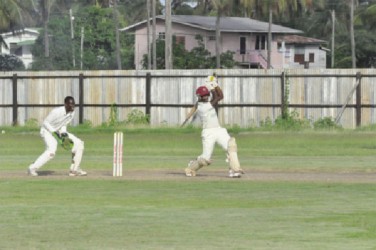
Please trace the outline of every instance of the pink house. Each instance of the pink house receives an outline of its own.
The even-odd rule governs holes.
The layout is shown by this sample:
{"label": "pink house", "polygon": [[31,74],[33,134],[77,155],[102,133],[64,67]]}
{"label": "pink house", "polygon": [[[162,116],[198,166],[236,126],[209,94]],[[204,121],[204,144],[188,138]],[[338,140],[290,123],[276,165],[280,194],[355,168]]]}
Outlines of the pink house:
{"label": "pink house", "polygon": [[[231,51],[235,53],[233,59],[239,63],[237,67],[244,68],[266,68],[267,64],[267,42],[269,23],[248,18],[236,17],[222,17],[220,21],[221,39],[221,52]],[[321,49],[325,41],[301,36],[302,31],[278,25],[272,24],[272,31],[271,58],[271,67],[276,69],[287,68],[326,68],[326,50]],[[215,28],[216,17],[212,16],[198,16],[174,15],[172,18],[172,32],[178,42],[184,44],[186,51],[198,46],[196,38],[195,40],[196,35],[201,35],[206,49],[213,55],[215,55]],[[128,32],[134,32],[135,36],[135,65],[136,69],[142,69],[142,59],[144,54],[147,54],[147,23],[146,20],[121,29],[119,31]],[[165,34],[165,16],[156,16],[156,33],[158,37],[163,39]]]}

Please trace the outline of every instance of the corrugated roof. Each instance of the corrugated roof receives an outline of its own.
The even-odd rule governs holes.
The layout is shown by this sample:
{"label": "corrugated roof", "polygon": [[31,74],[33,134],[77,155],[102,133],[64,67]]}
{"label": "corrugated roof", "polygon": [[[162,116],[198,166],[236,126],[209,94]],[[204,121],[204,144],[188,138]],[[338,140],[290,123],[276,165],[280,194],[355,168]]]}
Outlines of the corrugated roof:
{"label": "corrugated roof", "polygon": [[35,44],[36,41],[34,40],[25,40],[23,41],[19,42],[16,44],[21,46],[24,45],[31,45]]}
{"label": "corrugated roof", "polygon": [[[268,31],[269,23],[248,18],[240,17],[221,17],[220,22],[220,30],[223,32],[243,32],[260,33],[264,33]],[[214,31],[216,28],[216,16],[205,16],[183,15],[172,15],[172,22],[193,27],[200,29]],[[280,25],[272,24],[272,33],[295,34],[303,33],[303,31],[286,27]],[[126,31],[135,29],[137,27],[146,23],[146,20],[129,26],[123,28],[119,31]],[[166,16],[157,16],[156,18],[164,20]]]}
{"label": "corrugated roof", "polygon": [[314,38],[307,37],[296,35],[285,35],[287,36],[283,36],[283,38],[278,38],[277,41],[280,42],[284,41],[287,44],[320,44],[327,43],[327,41],[322,40]]}

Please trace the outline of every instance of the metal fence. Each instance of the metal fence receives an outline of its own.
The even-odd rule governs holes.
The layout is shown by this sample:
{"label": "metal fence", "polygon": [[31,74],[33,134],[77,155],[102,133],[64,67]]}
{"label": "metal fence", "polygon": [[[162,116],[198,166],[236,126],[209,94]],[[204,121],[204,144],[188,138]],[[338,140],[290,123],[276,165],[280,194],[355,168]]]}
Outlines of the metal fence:
{"label": "metal fence", "polygon": [[[0,76],[0,125],[23,125],[29,120],[34,119],[41,123],[52,107],[63,105],[64,96],[71,95],[75,97],[77,106],[77,115],[73,121],[73,126],[88,120],[95,126],[109,121],[111,108],[116,107],[118,121],[124,121],[133,109],[138,109],[150,116],[151,126],[173,126],[181,124],[192,105],[196,102],[195,89],[203,83],[207,75],[212,74],[214,70],[159,70],[157,71],[98,71],[30,72],[3,72]],[[280,70],[227,70],[215,70],[224,93],[224,100],[219,104],[218,113],[222,125],[238,125],[242,127],[257,126],[267,119],[275,120],[281,113],[283,108],[287,106],[290,111],[295,111],[300,118],[308,119],[313,122],[324,117],[338,117],[341,125],[348,128],[375,123],[376,81],[376,70],[372,69],[353,70],[349,69],[336,69],[316,70],[312,69]],[[342,113],[344,103],[348,104]]]}

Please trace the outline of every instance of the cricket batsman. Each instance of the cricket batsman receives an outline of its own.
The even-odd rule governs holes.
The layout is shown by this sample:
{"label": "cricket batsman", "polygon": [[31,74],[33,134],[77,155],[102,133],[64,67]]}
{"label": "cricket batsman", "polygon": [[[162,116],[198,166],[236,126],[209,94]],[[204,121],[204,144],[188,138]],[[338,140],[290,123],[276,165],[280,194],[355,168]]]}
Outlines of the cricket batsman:
{"label": "cricket batsman", "polygon": [[211,158],[216,142],[227,152],[227,161],[229,164],[229,177],[234,178],[239,178],[244,172],[240,166],[237,153],[237,146],[235,138],[230,136],[225,128],[222,128],[219,123],[218,117],[215,108],[219,101],[223,98],[223,94],[219,95],[217,89],[214,82],[212,91],[210,91],[208,87],[204,86],[197,87],[196,93],[198,100],[194,107],[194,112],[189,112],[187,120],[196,112],[201,121],[203,130],[201,134],[202,140],[203,152],[196,159],[189,162],[185,172],[186,176],[191,177],[196,176],[196,172],[203,167],[211,164]]}
{"label": "cricket batsman", "polygon": [[28,167],[28,174],[32,176],[38,176],[37,170],[41,168],[45,164],[54,157],[57,149],[58,143],[67,150],[71,150],[72,154],[72,162],[70,168],[69,176],[85,176],[88,174],[80,168],[84,147],[84,142],[72,134],[68,132],[66,127],[72,120],[74,116],[75,101],[73,97],[67,96],[64,100],[64,106],[53,109],[45,119],[40,130],[40,135],[44,141],[46,146],[45,150],[37,159],[37,160]]}

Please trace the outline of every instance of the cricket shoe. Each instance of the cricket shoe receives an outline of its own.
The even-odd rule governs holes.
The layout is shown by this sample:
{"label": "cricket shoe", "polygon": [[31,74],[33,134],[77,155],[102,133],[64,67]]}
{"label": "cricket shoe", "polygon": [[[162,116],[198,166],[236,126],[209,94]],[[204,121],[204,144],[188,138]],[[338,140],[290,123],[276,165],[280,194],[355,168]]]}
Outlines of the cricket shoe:
{"label": "cricket shoe", "polygon": [[82,170],[83,169],[79,169],[75,171],[70,170],[72,171],[69,172],[69,176],[73,177],[74,176],[87,176],[87,172]]}
{"label": "cricket shoe", "polygon": [[29,166],[28,171],[28,175],[35,177],[39,175],[38,174],[35,169],[31,169]]}
{"label": "cricket shoe", "polygon": [[186,168],[185,171],[185,175],[188,177],[192,177],[196,176],[196,172],[193,170],[189,168]]}
{"label": "cricket shoe", "polygon": [[233,170],[229,170],[229,177],[232,178],[240,178],[242,174],[241,172],[236,172]]}

